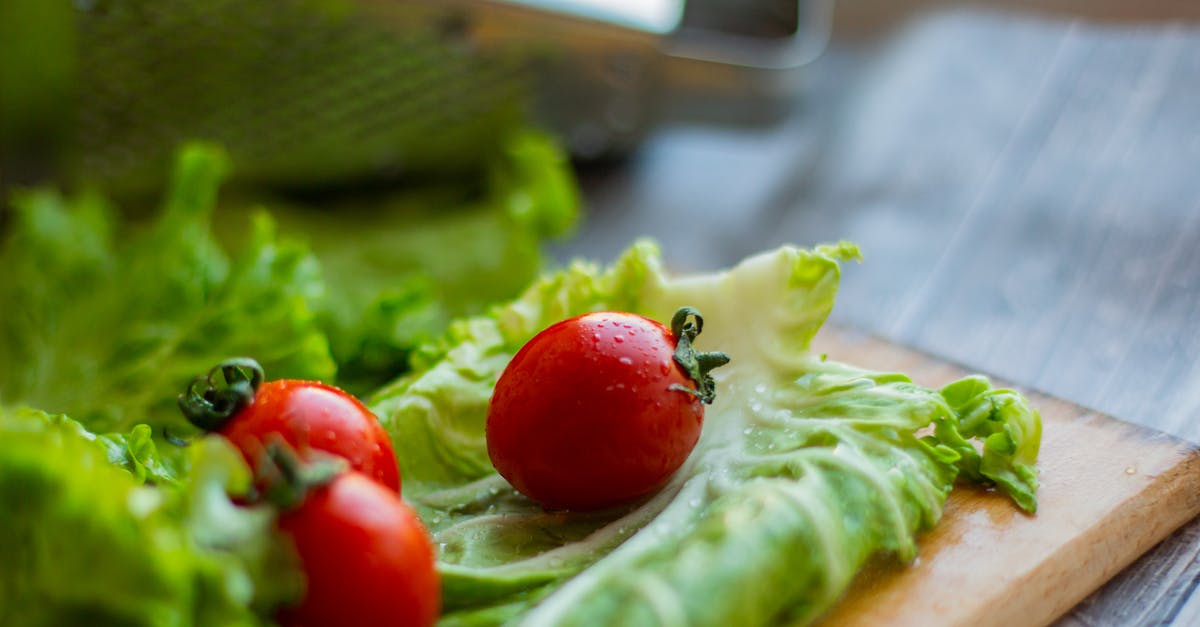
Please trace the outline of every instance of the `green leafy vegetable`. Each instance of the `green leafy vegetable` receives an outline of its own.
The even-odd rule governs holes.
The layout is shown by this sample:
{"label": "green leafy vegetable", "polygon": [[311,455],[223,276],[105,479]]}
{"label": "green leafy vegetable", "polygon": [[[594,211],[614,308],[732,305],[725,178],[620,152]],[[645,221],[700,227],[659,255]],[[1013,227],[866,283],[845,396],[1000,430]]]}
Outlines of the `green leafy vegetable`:
{"label": "green leafy vegetable", "polygon": [[318,208],[272,203],[281,231],[309,242],[329,281],[319,312],[338,364],[338,384],[353,392],[368,393],[404,372],[411,350],[440,336],[452,318],[481,313],[491,304],[516,297],[543,268],[542,241],[567,233],[577,220],[579,202],[570,168],[560,149],[544,135],[526,131],[510,137],[488,167],[487,176],[478,181],[448,183],[437,181],[382,195],[373,194]]}
{"label": "green leafy vegetable", "polygon": [[365,200],[362,207],[282,210],[280,228],[293,239],[278,239],[275,220],[260,211],[248,216],[228,208],[213,215],[218,185],[227,167],[220,150],[198,143],[181,150],[162,213],[149,225],[127,224],[100,195],[85,192],[68,199],[48,189],[16,194],[13,219],[0,254],[0,309],[0,406],[24,404],[71,415],[94,432],[127,431],[140,422],[180,434],[189,431],[174,406],[174,396],[189,379],[229,355],[254,355],[273,377],[331,380],[355,392],[365,392],[406,370],[410,351],[444,331],[450,317],[479,312],[489,303],[516,295],[542,267],[541,241],[568,231],[578,216],[578,201],[570,171],[560,150],[543,135],[527,131],[510,137],[482,185],[453,186],[445,183],[405,191],[385,202]]}
{"label": "green leafy vegetable", "polygon": [[62,414],[49,414],[25,408],[16,411],[32,419],[37,417],[81,439],[95,442],[102,447],[109,463],[124,469],[140,482],[146,483],[180,485],[188,473],[188,457],[182,447],[167,447],[160,449],[149,426],[145,424],[137,424],[127,433],[113,433],[98,435],[89,431],[80,423]]}
{"label": "green leafy vegetable", "polygon": [[[247,217],[229,210],[214,214],[217,187],[227,167],[221,150],[197,143],[181,151],[162,212],[148,224],[126,222],[100,195],[88,191],[68,198],[47,189],[18,193],[0,259],[0,440],[0,624],[240,624],[257,622],[276,602],[295,596],[297,571],[271,540],[269,514],[230,505],[225,489],[245,490],[247,480],[240,459],[215,439],[198,439],[183,449],[154,437],[192,432],[178,413],[175,396],[191,378],[229,355],[254,355],[274,377],[334,380],[362,390],[405,369],[412,348],[442,332],[450,316],[479,312],[487,302],[516,294],[541,268],[540,241],[568,230],[576,219],[578,202],[563,154],[543,136],[527,132],[511,138],[483,184],[463,191],[447,185],[405,193],[393,204],[368,210],[375,222],[338,222],[334,213],[285,212],[284,230],[310,231],[321,261],[304,245],[277,238],[275,222],[262,212]],[[321,264],[331,267],[335,282],[322,279]],[[33,405],[59,414],[17,408]]]}
{"label": "green leafy vegetable", "polygon": [[24,404],[72,415],[93,431],[127,431],[138,423],[170,427],[178,433],[189,429],[174,405],[174,394],[193,376],[229,354],[254,354],[276,377],[327,378],[334,376],[334,362],[311,306],[323,289],[314,259],[300,246],[276,241],[271,220],[261,213],[252,217],[249,245],[232,259],[217,244],[209,227],[217,186],[225,165],[219,150],[195,144],[181,153],[161,217],[143,230],[118,223],[114,212],[98,195],[84,193],[68,201],[53,191],[29,191],[15,197],[14,221],[0,258],[0,301],[6,314],[0,318],[0,405]]}
{"label": "green leafy vegetable", "polygon": [[188,450],[191,478],[186,486],[143,486],[139,477],[110,463],[110,445],[88,434],[76,422],[31,410],[0,410],[0,510],[0,625],[88,624],[93,625],[168,625],[259,624],[274,604],[296,598],[301,584],[290,549],[273,536],[274,517],[270,509],[236,507],[225,493],[243,494],[249,486],[249,473],[239,455],[216,436],[196,441]]}
{"label": "green leafy vegetable", "polygon": [[[857,258],[857,250],[848,243],[805,250],[787,247],[748,259],[727,273],[679,278],[664,276],[654,246],[640,242],[607,270],[579,263],[535,283],[520,298],[485,315],[456,322],[442,341],[417,355],[416,370],[380,391],[370,402],[392,435],[405,479],[406,495],[414,501],[440,544],[448,624],[493,624],[515,621],[530,625],[613,624],[768,624],[782,619],[811,620],[829,607],[871,555],[888,552],[906,561],[916,554],[915,533],[935,523],[957,476],[997,486],[1028,511],[1035,507],[1036,475],[1032,467],[1040,440],[1040,418],[1017,393],[994,389],[982,377],[970,377],[939,390],[925,389],[899,374],[873,372],[829,361],[807,349],[833,305],[841,260]],[[706,324],[698,349],[721,348],[732,355],[733,363],[715,372],[719,391],[694,454],[663,491],[634,507],[595,513],[546,512],[508,487],[489,466],[484,431],[490,389],[513,354],[536,332],[558,320],[596,309],[628,310],[662,320],[684,304],[704,312]],[[972,445],[982,439],[982,454]]]}

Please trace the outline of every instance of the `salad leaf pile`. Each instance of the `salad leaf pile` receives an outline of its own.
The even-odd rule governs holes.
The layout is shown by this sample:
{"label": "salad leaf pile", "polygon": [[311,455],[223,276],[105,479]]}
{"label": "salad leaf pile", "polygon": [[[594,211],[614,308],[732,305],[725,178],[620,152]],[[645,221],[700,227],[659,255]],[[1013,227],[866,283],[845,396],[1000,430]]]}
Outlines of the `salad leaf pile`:
{"label": "salad leaf pile", "polygon": [[266,507],[238,507],[229,497],[246,492],[251,478],[239,454],[216,435],[197,441],[186,451],[187,483],[165,490],[142,484],[142,479],[177,480],[140,429],[128,438],[100,439],[69,418],[24,409],[0,411],[0,500],[4,505],[0,526],[0,625],[92,624],[133,625],[211,625],[258,624],[260,611],[297,597],[303,588],[291,549],[273,533],[274,512]]}
{"label": "salad leaf pile", "polygon": [[[575,624],[750,625],[813,620],[837,599],[866,560],[879,552],[910,560],[916,553],[914,535],[940,519],[942,504],[959,476],[1003,490],[1024,510],[1034,511],[1040,418],[1016,392],[993,388],[984,377],[968,377],[938,390],[922,388],[900,374],[867,371],[811,353],[808,345],[832,308],[842,260],[858,258],[856,248],[846,243],[809,250],[786,247],[745,260],[727,273],[678,278],[665,276],[653,244],[638,243],[607,270],[581,263],[535,282],[521,297],[482,316],[455,322],[442,342],[423,353],[416,369],[371,397],[371,405],[392,434],[409,496],[430,526],[441,551],[447,624],[571,625]],[[489,392],[511,356],[539,330],[560,319],[593,310],[617,309],[664,319],[683,304],[703,310],[707,323],[698,348],[729,351],[734,361],[716,372],[718,391],[696,450],[664,490],[634,507],[594,513],[548,512],[516,493],[489,467],[484,430]]]}
{"label": "salad leaf pile", "polygon": [[14,199],[14,219],[0,262],[7,271],[0,276],[0,300],[6,313],[0,320],[0,404],[22,404],[69,415],[96,431],[125,431],[140,423],[183,431],[188,428],[175,409],[174,395],[188,380],[230,352],[255,354],[277,374],[305,378],[333,378],[336,367],[312,308],[322,289],[315,259],[301,246],[276,240],[271,219],[261,212],[251,218],[251,243],[232,258],[217,242],[210,226],[217,186],[226,166],[219,150],[198,144],[181,151],[163,212],[153,223],[139,227],[119,224],[114,210],[101,196],[86,192],[68,200],[52,190],[23,192]]}
{"label": "salad leaf pile", "polygon": [[[96,432],[127,431],[140,422],[181,435],[191,430],[175,407],[175,396],[187,381],[229,355],[253,355],[274,377],[329,380],[360,391],[405,369],[409,351],[443,331],[451,316],[469,312],[468,294],[491,301],[516,295],[541,267],[540,241],[568,230],[577,216],[577,202],[563,156],[544,136],[529,133],[512,137],[483,189],[451,196],[421,189],[370,215],[375,222],[347,228],[334,212],[288,211],[279,215],[291,237],[279,237],[277,220],[265,212],[215,211],[218,185],[229,167],[220,149],[197,143],[181,150],[161,213],[147,224],[129,223],[99,194],[86,191],[70,198],[50,189],[17,193],[0,264],[0,405],[27,405],[70,415]],[[430,200],[430,194],[442,199],[435,210],[406,205]],[[300,240],[312,232],[313,244]]]}
{"label": "salad leaf pile", "polygon": [[367,394],[401,374],[413,349],[440,336],[450,319],[483,312],[489,304],[515,297],[538,275],[544,263],[541,242],[568,233],[577,219],[579,202],[568,162],[554,143],[541,134],[527,133],[511,137],[478,184],[450,185],[437,182],[396,195],[369,195],[318,208],[289,204],[277,211],[278,201],[271,204],[281,233],[303,239],[316,255],[326,278],[326,293],[318,312],[338,368],[338,385],[357,393]]}
{"label": "salad leaf pile", "polygon": [[[227,496],[247,489],[247,470],[238,455],[214,436],[180,449],[160,438],[163,431],[190,433],[175,407],[175,395],[191,377],[230,355],[253,355],[274,376],[333,380],[363,393],[393,440],[408,498],[430,529],[440,552],[445,625],[761,625],[815,620],[834,603],[867,560],[883,555],[910,561],[916,553],[915,535],[939,521],[944,501],[959,478],[1000,490],[1027,512],[1035,511],[1041,419],[1021,395],[974,376],[931,390],[899,374],[866,370],[812,353],[810,343],[832,309],[842,262],[859,258],[852,244],[770,250],[719,274],[668,276],[653,243],[637,242],[609,268],[581,262],[537,278],[539,240],[570,227],[577,202],[556,151],[535,136],[519,139],[461,215],[381,212],[375,224],[356,231],[333,217],[290,209],[277,221],[258,211],[250,218],[214,208],[217,185],[226,166],[219,150],[198,144],[181,153],[163,213],[149,224],[127,224],[99,195],[29,191],[18,196],[0,266],[0,509],[0,623],[108,622],[118,624],[253,624],[301,589],[294,558],[278,540],[270,511],[235,507]],[[696,449],[664,489],[638,503],[596,512],[547,511],[514,491],[489,464],[485,428],[488,400],[502,370],[524,343],[553,322],[590,311],[618,309],[665,321],[682,305],[702,310],[707,324],[696,348],[728,352],[734,361],[715,372],[718,390]],[[463,196],[436,190],[400,203],[462,203]],[[306,243],[276,235],[278,230],[309,238]]]}
{"label": "salad leaf pile", "polygon": [[[277,378],[317,379],[355,386],[406,368],[408,352],[443,330],[452,315],[483,306],[466,302],[473,290],[490,299],[514,296],[540,270],[540,241],[569,229],[577,215],[577,201],[564,157],[544,136],[526,132],[513,137],[481,186],[457,193],[420,190],[375,213],[378,230],[428,244],[392,251],[344,232],[322,239],[331,229],[316,228],[309,244],[300,207],[273,217],[261,210],[246,214],[217,206],[217,188],[229,166],[221,149],[198,143],[181,149],[161,213],[142,223],[123,214],[96,191],[67,195],[45,188],[16,193],[0,237],[0,507],[0,624],[226,625],[259,623],[279,601],[297,596],[299,569],[278,545],[270,513],[233,507],[226,495],[245,490],[248,470],[218,439],[197,439],[175,404],[186,382],[230,355],[254,355]],[[167,434],[194,437],[187,449],[168,442]],[[414,207],[436,196],[438,213]]]}

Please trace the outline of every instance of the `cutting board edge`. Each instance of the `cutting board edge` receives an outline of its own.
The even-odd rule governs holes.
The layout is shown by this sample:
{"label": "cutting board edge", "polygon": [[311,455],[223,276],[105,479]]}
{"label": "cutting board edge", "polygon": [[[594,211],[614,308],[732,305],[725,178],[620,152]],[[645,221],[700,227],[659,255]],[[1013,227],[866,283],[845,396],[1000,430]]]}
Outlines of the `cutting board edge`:
{"label": "cutting board edge", "polygon": [[[1018,585],[1035,586],[1053,583],[1060,591],[1064,586],[1070,591],[1037,606],[1041,611],[1029,611],[1028,604],[1018,614],[1014,604],[1006,603],[1003,597],[995,604],[1001,611],[983,611],[962,622],[960,627],[998,627],[1015,624],[1033,624],[1048,625],[1060,618],[1135,561],[1184,525],[1200,515],[1200,449],[1189,445],[1179,450],[1182,461],[1152,483],[1157,489],[1148,489],[1133,496],[1095,526],[1052,553]],[[1056,555],[1081,551],[1091,557],[1086,562],[1101,564],[1101,568],[1088,570],[1084,575],[1056,577],[1059,573],[1052,566],[1056,561]],[[1118,543],[1105,543],[1106,532],[1126,528],[1145,529],[1134,542],[1124,548]],[[1186,441],[1140,426],[1122,422],[1108,416],[1097,415],[1102,418],[1187,445]],[[1149,507],[1154,502],[1161,499],[1178,500],[1186,506],[1177,509]]]}

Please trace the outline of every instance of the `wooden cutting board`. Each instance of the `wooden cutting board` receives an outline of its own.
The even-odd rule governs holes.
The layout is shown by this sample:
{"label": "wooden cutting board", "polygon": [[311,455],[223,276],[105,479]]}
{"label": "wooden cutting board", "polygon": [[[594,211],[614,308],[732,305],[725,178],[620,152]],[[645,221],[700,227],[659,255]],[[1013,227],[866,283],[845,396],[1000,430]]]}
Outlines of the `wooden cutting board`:
{"label": "wooden cutting board", "polygon": [[[883,559],[864,570],[845,597],[822,622],[826,625],[951,626],[1036,625],[1052,622],[1181,525],[1200,514],[1200,452],[1194,446],[1152,430],[1127,424],[1061,400],[1029,393],[1032,404],[1041,412],[1044,428],[1039,465],[1041,482],[1037,515],[1025,515],[999,494],[960,484],[947,500],[943,521],[919,538],[919,557],[914,564],[902,565]],[[922,385],[939,386],[965,374],[965,370],[925,354],[832,326],[822,331],[814,348],[833,359],[875,369],[905,372]]]}

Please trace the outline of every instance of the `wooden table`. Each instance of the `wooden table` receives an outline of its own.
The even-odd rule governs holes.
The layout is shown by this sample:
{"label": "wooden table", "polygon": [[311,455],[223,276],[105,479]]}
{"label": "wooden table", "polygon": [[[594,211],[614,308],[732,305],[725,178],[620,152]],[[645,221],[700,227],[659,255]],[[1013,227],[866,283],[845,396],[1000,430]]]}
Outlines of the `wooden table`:
{"label": "wooden table", "polygon": [[[1134,423],[1200,443],[1200,26],[1172,23],[1103,25],[959,11],[936,13],[873,39],[837,42],[812,70],[792,116],[775,127],[734,129],[695,125],[662,127],[628,163],[583,170],[588,216],[578,237],[555,252],[609,260],[639,234],[659,238],[669,265],[679,269],[714,269],[750,253],[788,241],[803,244],[845,238],[861,244],[867,260],[846,269],[835,321]],[[1200,624],[1200,521],[1192,521],[1062,618],[1063,625]]]}

